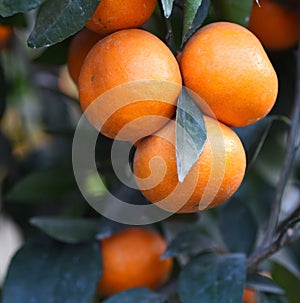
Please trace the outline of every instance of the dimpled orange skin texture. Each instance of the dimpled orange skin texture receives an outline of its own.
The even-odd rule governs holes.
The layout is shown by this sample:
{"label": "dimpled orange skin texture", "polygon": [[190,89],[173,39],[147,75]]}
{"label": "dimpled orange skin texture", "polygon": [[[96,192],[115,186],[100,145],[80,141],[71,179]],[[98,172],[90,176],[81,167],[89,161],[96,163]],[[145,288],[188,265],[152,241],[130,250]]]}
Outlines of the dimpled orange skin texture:
{"label": "dimpled orange skin texture", "polygon": [[[175,142],[175,123],[172,121],[156,133],[142,140],[137,147],[134,158],[134,173],[136,177],[137,184],[144,196],[153,203],[156,203],[163,200],[163,204],[155,204],[158,206],[170,212],[191,213],[207,208],[215,207],[225,201],[237,190],[243,179],[245,171],[246,163],[245,151],[240,140],[233,130],[214,119],[204,116],[207,132],[207,140],[200,156],[182,183],[179,184],[176,165]],[[151,170],[151,161],[154,169]]]}
{"label": "dimpled orange skin texture", "polygon": [[200,28],[191,38],[184,47],[180,62],[184,85],[200,96],[210,109],[198,104],[206,115],[215,117],[227,125],[239,127],[248,125],[257,121],[267,115],[275,103],[278,91],[278,82],[276,73],[265,52],[259,40],[247,29],[239,25],[228,22],[215,22]]}
{"label": "dimpled orange skin texture", "polygon": [[264,0],[259,1],[260,6],[254,1],[248,27],[258,38],[265,47],[270,50],[284,50],[292,47],[296,45],[299,39],[299,21],[296,10],[282,6],[274,1]]}
{"label": "dimpled orange skin texture", "polygon": [[86,25],[89,29],[102,34],[108,34],[121,29],[132,28],[140,27],[142,25],[150,18],[156,6],[157,1],[155,0],[101,0],[96,10],[92,16],[89,20]]}
{"label": "dimpled orange skin texture", "polygon": [[256,295],[254,290],[247,288],[244,291],[243,298],[243,302],[248,303],[256,303]]}
{"label": "dimpled orange skin texture", "polygon": [[7,26],[1,25],[0,26],[0,49],[5,48],[7,45],[9,40],[12,35],[12,28]]}
{"label": "dimpled orange skin texture", "polygon": [[128,228],[108,238],[101,241],[103,264],[103,275],[98,284],[98,293],[103,296],[109,296],[120,291],[135,287],[147,287],[154,289],[162,285],[168,280],[172,268],[173,260],[169,258],[162,260],[161,257],[167,246],[165,240],[156,232],[143,228]]}
{"label": "dimpled orange skin texture", "polygon": [[100,39],[104,37],[104,36],[91,31],[85,28],[75,35],[71,42],[69,47],[68,58],[68,69],[71,77],[76,84],[77,84],[82,65],[84,60],[88,53],[91,49]]}
{"label": "dimpled orange skin texture", "polygon": [[[114,139],[122,127],[133,121],[129,130],[117,139],[128,140],[133,142],[154,132],[164,125],[170,117],[174,114],[178,96],[180,92],[182,79],[177,61],[167,46],[155,36],[148,32],[138,29],[130,29],[116,32],[99,41],[91,50],[85,60],[79,77],[79,93],[81,106],[84,111],[100,96],[102,101],[97,101],[87,115],[94,126],[99,123],[101,133]],[[137,99],[131,98],[131,93],[139,95]]]}

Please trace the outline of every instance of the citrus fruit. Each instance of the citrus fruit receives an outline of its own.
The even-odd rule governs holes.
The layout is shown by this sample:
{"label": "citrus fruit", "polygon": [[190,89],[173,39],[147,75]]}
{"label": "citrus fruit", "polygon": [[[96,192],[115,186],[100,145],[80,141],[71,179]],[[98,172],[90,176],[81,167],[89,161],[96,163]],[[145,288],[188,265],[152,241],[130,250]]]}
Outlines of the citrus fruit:
{"label": "citrus fruit", "polygon": [[259,39],[266,48],[270,50],[284,50],[292,47],[297,44],[299,37],[299,19],[297,15],[297,12],[290,7],[281,5],[277,2],[269,0],[259,0],[259,5],[254,1],[248,27]]}
{"label": "citrus fruit", "polygon": [[75,83],[78,83],[78,80],[82,65],[84,60],[86,56],[90,50],[100,39],[104,37],[104,36],[91,31],[85,28],[75,35],[71,42],[69,47],[68,58],[68,69],[71,77]]}
{"label": "citrus fruit", "polygon": [[92,49],[87,56],[82,67],[79,79],[79,95],[81,106],[91,123],[105,135],[109,137],[133,142],[154,132],[164,125],[174,113],[178,95],[181,89],[181,75],[177,61],[167,46],[157,37],[146,31],[138,29],[129,29],[116,32],[99,41]]}
{"label": "citrus fruit", "polygon": [[183,79],[185,85],[202,99],[205,103],[199,103],[196,98],[195,100],[205,114],[215,117],[227,125],[239,127],[248,125],[257,121],[268,114],[276,100],[278,89],[278,82],[276,73],[265,52],[259,40],[247,29],[239,25],[228,22],[215,22],[200,28],[190,39],[186,44],[182,52],[182,57],[180,62]]}
{"label": "citrus fruit", "polygon": [[98,284],[98,293],[103,296],[109,296],[120,291],[135,287],[148,287],[154,289],[160,286],[166,282],[170,274],[172,267],[172,259],[168,258],[163,260],[161,257],[166,248],[166,241],[157,233],[145,228],[139,228],[127,228],[119,232],[108,238],[101,241],[101,247],[103,263],[103,274]]}
{"label": "citrus fruit", "polygon": [[256,303],[256,297],[255,290],[247,288],[244,290],[243,297],[243,302],[246,303]]}
{"label": "citrus fruit", "polygon": [[0,25],[0,49],[5,48],[7,45],[9,40],[12,35],[13,31],[11,27],[2,25]]}
{"label": "citrus fruit", "polygon": [[101,0],[97,8],[92,16],[88,21],[86,25],[89,29],[102,34],[108,34],[121,29],[132,28],[140,27],[142,25],[150,18],[156,6],[156,0],[125,0],[121,1],[117,0]]}
{"label": "citrus fruit", "polygon": [[167,211],[183,213],[192,213],[207,208],[216,206],[227,200],[238,188],[242,181],[244,176],[246,164],[245,152],[242,144],[239,138],[234,131],[227,126],[210,117],[204,116],[207,133],[207,139],[202,152],[196,162],[188,173],[183,182],[179,182],[177,173],[175,143],[175,122],[171,121],[164,127],[149,137],[143,139],[138,145],[134,157],[134,164],[133,166],[137,184],[143,194],[148,200]]}

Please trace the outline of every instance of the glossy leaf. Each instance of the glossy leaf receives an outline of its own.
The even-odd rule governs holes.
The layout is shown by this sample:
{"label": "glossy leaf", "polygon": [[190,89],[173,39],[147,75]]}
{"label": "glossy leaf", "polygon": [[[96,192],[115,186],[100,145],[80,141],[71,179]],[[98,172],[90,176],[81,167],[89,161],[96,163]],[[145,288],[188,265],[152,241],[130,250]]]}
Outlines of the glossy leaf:
{"label": "glossy leaf", "polygon": [[217,14],[219,18],[220,19],[226,21],[233,22],[244,26],[248,26],[249,18],[253,3],[253,0],[234,0],[230,1],[226,0],[212,0],[212,3]]}
{"label": "glossy leaf", "polygon": [[246,254],[251,253],[255,245],[258,231],[257,223],[252,213],[243,202],[238,199],[231,199],[228,204],[224,205],[220,211],[220,214],[218,218],[218,226],[224,242],[230,252],[242,252]]}
{"label": "glossy leaf", "polygon": [[180,182],[183,182],[186,176],[192,167],[198,159],[202,151],[207,138],[207,135],[202,113],[198,107],[193,101],[185,89],[183,89],[179,97],[177,108],[176,117],[176,157],[178,178]]}
{"label": "glossy leaf", "polygon": [[64,0],[52,0],[44,3],[40,8],[34,28],[28,39],[28,45],[33,48],[38,48],[44,46],[49,46],[62,41],[82,29],[97,7],[99,0],[93,0],[89,1],[81,0],[72,1]]}
{"label": "glossy leaf", "polygon": [[181,272],[179,278],[179,296],[182,303],[234,303],[241,302],[246,276],[246,259],[244,255],[238,254],[219,256],[215,254],[205,254],[193,259]]}
{"label": "glossy leaf", "polygon": [[259,153],[264,143],[273,121],[274,121],[274,117],[269,116],[262,119],[254,124],[244,127],[238,128],[234,128],[235,131],[239,136],[244,145],[247,157],[248,166],[252,164],[255,160]]}
{"label": "glossy leaf", "polygon": [[95,239],[98,230],[99,224],[98,220],[70,218],[46,217],[35,217],[30,220],[31,224],[37,227],[51,237],[57,240],[67,243],[80,243],[89,241]]}
{"label": "glossy leaf", "polygon": [[199,229],[195,229],[193,230],[189,230],[179,233],[171,242],[168,246],[163,256],[164,258],[171,257],[176,257],[182,254],[187,255],[193,255],[214,250],[216,247],[211,238],[206,235]]}
{"label": "glossy leaf", "polygon": [[0,0],[0,14],[4,17],[11,16],[17,13],[24,12],[28,11],[37,7],[47,0]]}
{"label": "glossy leaf", "polygon": [[101,275],[101,257],[99,246],[97,242],[90,243],[83,245],[65,245],[52,241],[48,243],[36,240],[27,243],[22,247],[12,259],[4,285],[2,303],[38,302],[49,303],[58,302],[87,303],[91,302],[95,292],[97,283]]}
{"label": "glossy leaf", "polygon": [[248,276],[247,277],[247,286],[256,290],[257,291],[271,293],[276,294],[280,294],[280,295],[284,294],[284,292],[281,287],[277,285],[274,281],[267,277],[259,274],[252,274]]}
{"label": "glossy leaf", "polygon": [[103,302],[104,303],[130,303],[134,302],[139,303],[163,303],[166,301],[161,296],[146,288],[135,288],[127,290],[126,290],[112,296]]}
{"label": "glossy leaf", "polygon": [[189,0],[185,0],[184,7],[184,16],[183,25],[182,40],[182,44],[186,42],[197,29],[199,29],[209,12],[210,0],[195,0],[197,1]]}
{"label": "glossy leaf", "polygon": [[33,172],[29,175],[25,177],[20,181],[9,191],[5,197],[6,199],[24,203],[41,203],[46,202],[50,200],[57,199],[62,197],[62,195],[67,194],[77,188],[77,186],[72,169],[55,168],[39,170]]}
{"label": "glossy leaf", "polygon": [[172,11],[174,0],[161,0],[162,5],[164,13],[165,18],[169,18],[172,12]]}

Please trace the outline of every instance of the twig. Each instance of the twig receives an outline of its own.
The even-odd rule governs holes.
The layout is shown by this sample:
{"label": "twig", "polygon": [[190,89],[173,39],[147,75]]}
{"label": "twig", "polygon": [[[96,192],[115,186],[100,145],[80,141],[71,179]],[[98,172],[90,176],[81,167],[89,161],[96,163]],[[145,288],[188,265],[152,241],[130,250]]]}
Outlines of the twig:
{"label": "twig", "polygon": [[299,125],[300,111],[300,47],[298,47],[297,54],[297,65],[296,88],[296,94],[292,113],[290,130],[288,136],[285,158],[281,169],[278,183],[276,189],[275,196],[270,215],[266,233],[261,245],[255,250],[253,254],[248,257],[248,272],[252,272],[256,270],[257,266],[265,259],[279,250],[280,248],[293,242],[299,238],[299,234],[295,234],[293,230],[289,229],[286,231],[285,227],[281,227],[285,233],[283,237],[279,236],[274,241],[274,235],[277,229],[283,194],[292,168],[297,148],[296,144],[297,144],[299,138],[297,138]]}
{"label": "twig", "polygon": [[288,180],[295,156],[297,148],[294,143],[297,142],[297,138],[299,126],[300,108],[300,48],[298,48],[297,53],[297,68],[296,89],[296,93],[294,105],[292,114],[291,119],[291,125],[288,137],[286,153],[283,164],[280,174],[278,184],[276,190],[274,202],[272,204],[272,208],[271,213],[268,224],[266,235],[263,243],[270,243],[276,230],[278,222],[279,214],[281,207],[281,203],[284,191]]}
{"label": "twig", "polygon": [[300,204],[291,214],[280,223],[277,229],[277,233],[281,233],[286,227],[287,226],[291,223],[289,222],[293,222],[294,219],[300,217]]}

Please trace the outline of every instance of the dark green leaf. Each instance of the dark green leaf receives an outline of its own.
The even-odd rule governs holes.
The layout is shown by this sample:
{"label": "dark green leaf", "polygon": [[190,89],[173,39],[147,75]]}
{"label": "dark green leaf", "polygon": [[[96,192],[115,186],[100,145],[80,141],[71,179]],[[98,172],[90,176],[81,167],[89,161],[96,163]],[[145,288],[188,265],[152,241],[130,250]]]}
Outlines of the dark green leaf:
{"label": "dark green leaf", "polygon": [[53,168],[49,169],[46,169],[35,171],[17,183],[8,193],[5,197],[6,199],[25,203],[39,203],[46,202],[50,200],[61,198],[62,195],[69,193],[77,188],[76,181],[73,174],[72,168],[67,169],[59,168]]}
{"label": "dark green leaf", "polygon": [[7,87],[6,87],[4,71],[2,65],[0,60],[0,120],[5,110],[6,104],[6,91]]}
{"label": "dark green leaf", "polygon": [[284,291],[274,282],[269,278],[266,277],[259,274],[252,274],[247,276],[247,286],[256,290],[257,291],[270,293],[277,294],[284,294]]}
{"label": "dark green leaf", "polygon": [[245,284],[246,274],[246,259],[244,255],[238,254],[220,256],[213,254],[205,254],[193,259],[181,272],[179,278],[179,296],[182,303],[236,303],[242,301],[242,296]]}
{"label": "dark green leaf", "polygon": [[97,7],[100,0],[90,0],[92,1],[80,0],[73,1],[65,0],[52,0],[44,3],[40,8],[34,28],[28,39],[28,45],[33,48],[36,48],[44,46],[49,46],[62,41],[82,29]]}
{"label": "dark green leaf", "polygon": [[230,252],[242,252],[246,254],[251,253],[254,247],[256,240],[258,229],[257,223],[252,213],[244,203],[238,199],[233,198],[225,205],[221,209],[218,218],[218,226],[224,242],[226,246]]}
{"label": "dark green leaf", "polygon": [[103,239],[109,237],[115,233],[125,228],[127,226],[125,225],[120,223],[109,219],[105,217],[102,217],[98,225],[97,236],[96,234],[98,240]]}
{"label": "dark green leaf", "polygon": [[27,20],[25,18],[24,14],[20,13],[15,15],[14,15],[10,17],[4,18],[0,16],[0,24],[6,25],[9,26],[15,26],[21,28],[27,27]]}
{"label": "dark green leaf", "polygon": [[104,303],[133,303],[131,302],[140,303],[163,303],[166,301],[162,297],[146,288],[133,288],[135,289],[131,289],[124,291],[112,296],[103,302]]}
{"label": "dark green leaf", "polygon": [[10,165],[12,162],[12,157],[11,152],[12,154],[11,146],[9,141],[0,131],[0,181],[1,183],[4,177],[5,177]]}
{"label": "dark green leaf", "polygon": [[3,292],[3,303],[37,302],[50,303],[70,302],[75,303],[91,302],[95,292],[97,283],[101,275],[101,256],[99,244],[95,242],[82,245],[64,245],[54,241],[47,243],[35,240],[27,243],[19,250],[12,260],[8,272],[4,285]]}
{"label": "dark green leaf", "polygon": [[185,89],[182,89],[178,102],[176,116],[176,156],[178,179],[182,183],[186,176],[192,167],[198,159],[202,151],[207,138],[207,135],[202,113]]}
{"label": "dark green leaf", "polygon": [[194,255],[203,252],[211,251],[215,249],[215,245],[211,239],[211,238],[206,235],[199,229],[192,230],[188,230],[180,233],[172,240],[164,254],[163,257],[167,258],[168,257],[176,257],[182,254],[189,255]]}
{"label": "dark green leaf", "polygon": [[281,295],[277,295],[265,293],[258,292],[257,295],[257,302],[260,303],[289,303],[285,297]]}
{"label": "dark green leaf", "polygon": [[182,44],[184,44],[191,36],[196,30],[198,30],[207,16],[209,11],[210,4],[210,0],[195,0],[197,1],[189,0],[185,0],[184,7],[184,18],[183,23],[182,40]]}
{"label": "dark green leaf", "polygon": [[249,21],[249,16],[252,8],[253,2],[253,0],[230,0],[232,1],[224,0],[212,0],[212,3],[217,14],[219,18],[219,19],[236,23],[245,26],[247,26]]}
{"label": "dark green leaf", "polygon": [[239,136],[244,145],[247,157],[248,166],[253,163],[260,151],[264,143],[273,121],[274,121],[274,117],[269,116],[262,119],[254,124],[244,127],[238,128],[234,128],[235,131]]}
{"label": "dark green leaf", "polygon": [[42,4],[46,0],[0,0],[0,15],[1,15],[5,17],[13,15],[17,13],[24,12],[28,11],[37,7]]}
{"label": "dark green leaf", "polygon": [[164,13],[165,18],[169,18],[172,12],[173,4],[174,0],[161,0],[162,5]]}
{"label": "dark green leaf", "polygon": [[79,243],[89,241],[95,239],[98,230],[99,224],[98,220],[70,218],[46,217],[35,217],[30,220],[31,224],[39,228],[51,237],[57,240],[67,243]]}

